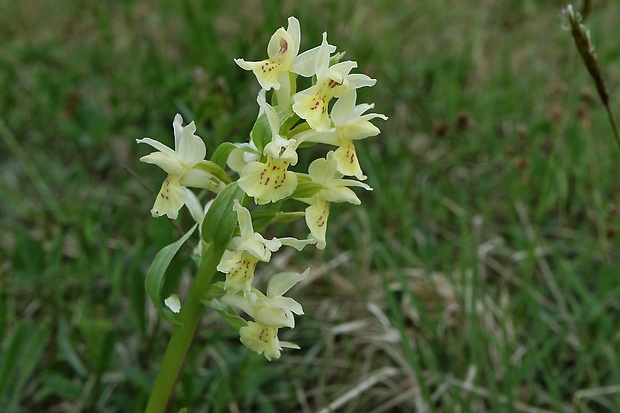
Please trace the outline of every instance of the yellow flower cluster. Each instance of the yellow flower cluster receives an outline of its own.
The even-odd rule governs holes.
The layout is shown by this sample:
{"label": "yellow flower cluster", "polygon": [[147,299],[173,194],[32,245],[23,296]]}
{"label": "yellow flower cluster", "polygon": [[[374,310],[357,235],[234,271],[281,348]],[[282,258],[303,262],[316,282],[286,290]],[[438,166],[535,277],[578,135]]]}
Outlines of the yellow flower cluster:
{"label": "yellow flower cluster", "polygon": [[[218,311],[235,307],[241,309],[251,320],[240,319],[239,338],[247,347],[271,360],[280,356],[282,348],[299,348],[294,344],[278,340],[278,329],[295,327],[294,315],[304,314],[301,304],[283,294],[308,275],[309,269],[302,273],[284,272],[271,276],[265,295],[254,286],[254,273],[259,261],[266,262],[284,245],[300,249],[311,244],[322,250],[326,245],[326,233],[330,204],[344,202],[358,205],[361,201],[350,187],[372,190],[366,183],[353,142],[379,134],[379,129],[369,121],[376,118],[387,120],[385,115],[368,112],[374,105],[356,103],[357,89],[374,85],[376,81],[363,74],[351,73],[357,66],[356,61],[341,61],[345,53],[336,53],[336,47],[329,44],[325,32],[319,46],[300,54],[301,31],[298,20],[290,16],[287,29],[279,28],[272,36],[267,47],[267,59],[260,61],[234,60],[239,67],[253,72],[262,88],[257,97],[259,115],[248,142],[228,145],[217,149],[211,160],[205,160],[206,146],[196,132],[194,122],[184,127],[182,117],[177,114],[173,123],[175,142],[174,150],[150,138],[138,140],[159,150],[143,157],[141,161],[160,166],[168,174],[151,211],[154,216],[166,215],[173,220],[185,204],[197,222],[201,223],[208,208],[202,207],[196,196],[189,188],[203,188],[217,193],[229,185],[238,185],[245,195],[242,199],[235,199],[231,210],[222,214],[236,214],[235,236],[227,242],[217,270],[226,276],[221,286]],[[289,237],[266,239],[257,231],[253,222],[259,216],[286,222],[301,216],[305,218],[309,233],[305,240]],[[294,170],[298,162],[297,151],[314,144],[322,144],[336,148],[310,163],[306,172]],[[308,205],[301,212],[280,211],[283,202],[288,200]],[[165,302],[174,313],[182,311],[181,303],[176,295]],[[311,85],[303,90],[297,90],[299,78],[310,78]],[[235,183],[225,170],[226,165],[239,175]],[[201,237],[204,241],[204,231],[217,230],[201,224]],[[202,254],[203,240],[194,253]]]}

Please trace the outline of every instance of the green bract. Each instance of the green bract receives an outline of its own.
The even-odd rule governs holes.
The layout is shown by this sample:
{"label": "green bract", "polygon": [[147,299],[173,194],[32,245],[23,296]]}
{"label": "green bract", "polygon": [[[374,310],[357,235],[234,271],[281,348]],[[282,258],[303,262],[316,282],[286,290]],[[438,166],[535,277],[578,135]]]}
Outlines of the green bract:
{"label": "green bract", "polygon": [[224,169],[226,168],[227,161],[230,154],[236,147],[233,143],[229,142],[224,142],[219,145],[212,155],[210,160],[221,168]]}
{"label": "green bract", "polygon": [[208,244],[212,243],[218,246],[225,246],[232,238],[237,226],[237,215],[233,210],[234,200],[243,201],[244,193],[235,182],[226,186],[217,196],[206,214],[201,227],[201,231],[204,242]]}
{"label": "green bract", "polygon": [[204,305],[217,311],[224,321],[228,323],[232,328],[238,331],[243,327],[247,325],[247,321],[246,321],[236,313],[236,311],[229,305],[224,304],[214,298],[209,300],[204,300],[203,303]]}
{"label": "green bract", "polygon": [[251,131],[251,138],[258,151],[262,153],[265,146],[271,141],[272,137],[271,131],[267,116],[265,114],[261,114],[258,118],[254,126]]}
{"label": "green bract", "polygon": [[297,188],[290,197],[292,198],[300,199],[303,198],[309,198],[325,187],[319,183],[313,182],[312,181],[308,182],[303,182],[298,182]]}

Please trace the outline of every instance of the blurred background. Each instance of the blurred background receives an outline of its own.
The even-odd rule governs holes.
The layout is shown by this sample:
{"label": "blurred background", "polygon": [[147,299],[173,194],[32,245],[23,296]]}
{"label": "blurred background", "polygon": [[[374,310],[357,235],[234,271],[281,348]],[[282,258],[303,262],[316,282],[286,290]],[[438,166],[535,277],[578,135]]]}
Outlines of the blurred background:
{"label": "blurred background", "polygon": [[[618,252],[620,220],[620,154],[604,109],[560,17],[563,1],[338,1],[284,2],[187,0],[178,2],[131,0],[113,2],[0,0],[0,412],[142,412],[172,328],[160,320],[144,292],[144,276],[156,252],[179,237],[167,218],[153,219],[149,212],[165,173],[137,159],[150,151],[134,142],[145,135],[172,146],[172,118],[177,111],[196,123],[210,153],[223,141],[245,142],[257,113],[255,76],[234,65],[233,58],[264,60],[269,37],[293,14],[301,21],[302,51],[320,44],[322,32],[367,74],[378,80],[375,87],[361,90],[358,102],[375,102],[375,111],[389,116],[389,122],[375,121],[383,133],[357,144],[361,165],[375,191],[361,194],[362,207],[333,207],[326,250],[274,255],[273,267],[259,266],[261,272],[312,267],[310,279],[290,292],[306,309],[294,330],[281,332],[281,338],[301,345],[271,363],[241,346],[236,332],[208,312],[189,355],[171,412],[186,406],[197,412],[620,412],[620,276]],[[605,0],[593,2],[587,21],[610,94],[613,115],[619,117],[620,45],[617,33],[620,4]],[[169,268],[187,284],[193,269],[186,247]],[[188,229],[192,219],[184,211],[177,224]],[[296,227],[303,238],[304,222]]]}

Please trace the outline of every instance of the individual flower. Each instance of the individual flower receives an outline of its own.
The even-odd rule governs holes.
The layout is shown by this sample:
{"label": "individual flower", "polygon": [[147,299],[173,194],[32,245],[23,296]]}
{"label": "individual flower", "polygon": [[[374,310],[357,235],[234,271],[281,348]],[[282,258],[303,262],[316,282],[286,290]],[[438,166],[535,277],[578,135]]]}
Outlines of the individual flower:
{"label": "individual flower", "polygon": [[309,274],[309,268],[302,273],[290,272],[284,272],[274,275],[268,284],[266,295],[257,289],[252,287],[249,291],[244,292],[243,296],[236,294],[227,294],[221,299],[225,304],[232,305],[240,308],[257,322],[261,324],[279,328],[285,327],[294,328],[295,323],[293,314],[302,315],[303,311],[301,304],[289,297],[283,296],[287,291]]}
{"label": "individual flower", "polygon": [[259,354],[265,354],[266,359],[278,358],[283,347],[299,349],[296,344],[280,341],[277,336],[279,328],[286,327],[294,328],[294,314],[301,315],[303,311],[302,306],[296,301],[282,295],[309,274],[309,268],[302,273],[286,272],[277,274],[270,281],[267,288],[267,296],[255,288],[243,295],[235,294],[227,294],[222,299],[223,303],[240,308],[256,321],[251,321],[239,330],[241,342],[249,348]]}
{"label": "individual flower", "polygon": [[310,198],[301,200],[309,204],[306,210],[305,217],[307,225],[311,232],[311,237],[317,241],[317,248],[324,249],[326,244],[325,239],[330,203],[339,202],[348,202],[358,206],[361,202],[357,195],[348,187],[361,187],[367,190],[372,190],[372,188],[366,184],[358,181],[346,179],[342,179],[342,175],[337,169],[337,163],[334,152],[330,151],[325,159],[317,159],[310,164],[308,173],[313,182],[319,184],[323,187]]}
{"label": "individual flower", "polygon": [[[273,89],[278,91],[282,88],[286,89],[286,93],[279,93],[278,96],[288,96],[291,87],[290,72],[309,77],[313,75],[315,61],[319,48],[317,47],[298,55],[301,38],[301,34],[299,22],[295,17],[288,17],[288,29],[280,28],[272,35],[267,48],[268,59],[255,62],[250,62],[243,59],[235,59],[236,63],[245,70],[252,70],[256,76],[259,83],[263,89],[268,90]],[[336,50],[335,46],[327,45],[330,53]]]}
{"label": "individual flower", "polygon": [[378,135],[381,131],[369,121],[375,118],[387,120],[385,115],[373,113],[363,114],[375,105],[367,104],[356,105],[356,90],[352,89],[336,101],[331,111],[331,117],[333,121],[333,127],[325,131],[321,132],[310,130],[303,132],[295,137],[299,143],[304,142],[315,142],[338,146],[334,154],[338,171],[344,175],[353,176],[361,180],[367,179],[361,170],[353,141]]}
{"label": "individual flower", "polygon": [[299,21],[294,17],[289,17],[287,30],[281,27],[272,35],[267,48],[268,59],[256,62],[249,62],[242,59],[235,59],[235,62],[242,68],[246,70],[252,70],[256,76],[259,83],[263,89],[268,90],[273,88],[277,90],[284,84],[289,83],[288,72],[292,69],[293,63],[299,51],[301,37]]}
{"label": "individual flower", "polygon": [[293,97],[293,111],[301,118],[306,120],[311,128],[320,131],[328,130],[331,125],[327,111],[330,100],[334,97],[339,98],[348,90],[368,86],[373,86],[377,81],[363,74],[350,74],[351,69],[358,67],[356,61],[348,61],[340,62],[330,66],[330,49],[327,40],[327,34],[323,32],[323,40],[317,54],[315,62],[316,84],[305,90],[297,93]]}
{"label": "individual flower", "polygon": [[241,205],[238,200],[234,200],[233,210],[237,213],[237,217],[240,230],[240,235],[231,240],[217,268],[217,270],[226,274],[225,289],[228,293],[233,294],[241,290],[245,291],[249,290],[254,277],[254,273],[256,265],[259,260],[266,262],[271,259],[271,253],[276,251],[281,247],[282,243],[277,239],[265,240],[262,235],[254,231],[249,210]]}
{"label": "individual flower", "polygon": [[299,349],[300,347],[296,344],[284,341],[280,341],[278,338],[278,328],[260,324],[260,323],[250,321],[246,326],[242,327],[239,332],[240,336],[240,341],[247,347],[258,354],[264,354],[266,358],[270,361],[275,358],[276,359],[280,357],[282,348],[286,348]]}
{"label": "individual flower", "polygon": [[277,113],[273,107],[266,102],[264,89],[259,94],[257,100],[268,121],[272,134],[272,140],[265,146],[263,153],[266,157],[266,162],[253,161],[247,164],[241,172],[238,185],[248,195],[254,197],[256,203],[260,205],[286,198],[292,194],[297,186],[297,177],[294,172],[288,170],[288,165],[296,165],[298,158],[296,151],[298,143],[293,139],[287,139],[279,135],[279,121]]}
{"label": "individual flower", "polygon": [[157,165],[167,172],[167,176],[158,194],[151,211],[153,216],[167,215],[171,219],[175,219],[186,200],[187,194],[185,187],[192,187],[203,188],[217,191],[220,183],[212,174],[196,166],[204,159],[206,152],[206,147],[203,141],[199,136],[195,135],[196,127],[193,121],[186,126],[182,126],[183,120],[180,114],[176,114],[173,123],[175,142],[175,151],[159,142],[149,138],[138,139],[137,143],[145,143],[159,150],[148,155],[141,157],[140,161]]}

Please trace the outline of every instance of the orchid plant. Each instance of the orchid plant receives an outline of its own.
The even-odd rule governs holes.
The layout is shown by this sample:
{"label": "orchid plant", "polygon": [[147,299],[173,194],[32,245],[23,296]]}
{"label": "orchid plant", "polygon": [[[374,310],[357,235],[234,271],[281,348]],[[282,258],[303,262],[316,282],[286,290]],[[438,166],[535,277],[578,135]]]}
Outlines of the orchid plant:
{"label": "orchid plant", "polygon": [[[196,223],[183,237],[158,252],[147,274],[146,283],[147,292],[162,316],[176,325],[148,401],[147,412],[163,412],[166,408],[203,312],[208,308],[216,310],[239,333],[240,341],[251,350],[271,360],[279,358],[284,348],[299,349],[296,344],[278,340],[279,329],[295,327],[295,317],[303,314],[302,304],[284,294],[308,275],[310,268],[302,272],[283,272],[270,276],[265,294],[255,285],[254,274],[259,262],[266,263],[283,247],[292,247],[300,251],[310,244],[320,249],[325,248],[330,204],[344,202],[358,205],[362,202],[351,188],[373,189],[365,181],[353,142],[379,134],[379,129],[369,121],[376,118],[387,120],[383,114],[364,114],[374,105],[356,103],[358,88],[375,85],[376,81],[363,74],[351,73],[358,63],[342,59],[345,53],[336,53],[336,47],[329,44],[325,32],[319,46],[299,54],[301,33],[298,20],[290,16],[287,29],[279,28],[270,39],[267,49],[268,58],[261,61],[234,60],[240,68],[253,72],[262,88],[257,97],[259,115],[246,143],[225,142],[214,150],[208,161],[206,144],[196,133],[194,121],[184,126],[179,113],[173,119],[174,150],[155,140],[147,138],[136,140],[158,150],[142,157],[141,161],[159,166],[168,174],[156,198],[151,212],[154,217],[165,216],[175,220],[185,205]],[[166,270],[173,257],[199,226],[198,246],[193,250],[198,267],[190,288],[183,300],[176,291],[165,291]],[[286,237],[267,239],[259,232],[273,222],[290,222],[305,218],[308,230],[306,238]],[[311,163],[306,173],[298,167],[298,151],[317,144],[337,147]],[[311,87],[297,91],[299,77],[310,78]],[[204,207],[200,198],[205,192],[214,194]],[[188,188],[203,189],[198,195]]]}

